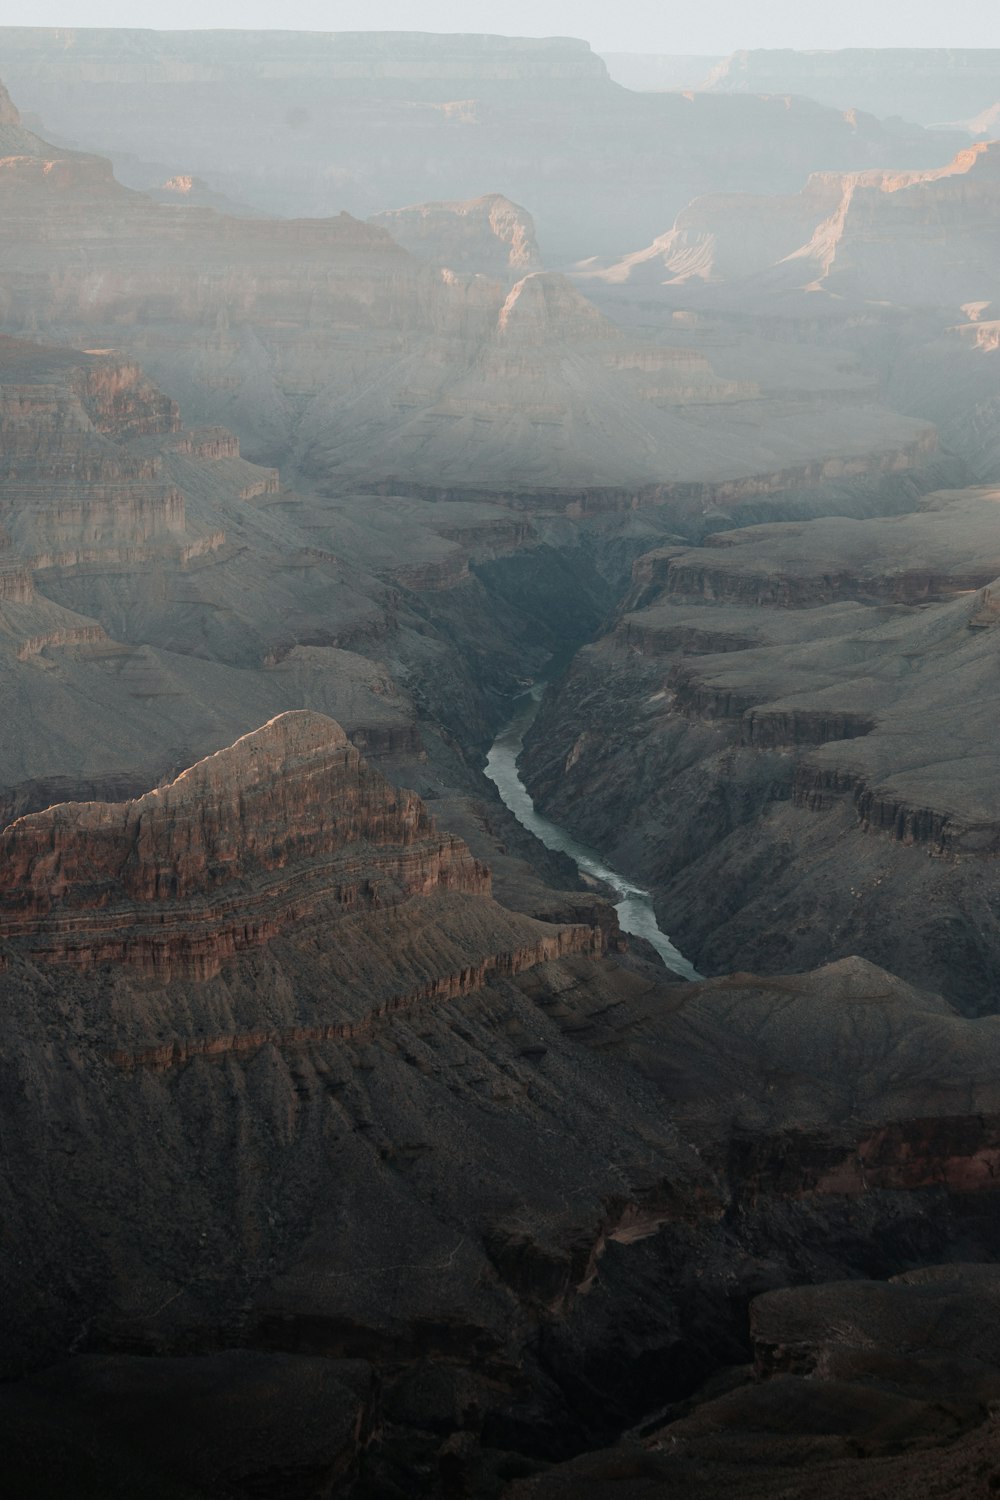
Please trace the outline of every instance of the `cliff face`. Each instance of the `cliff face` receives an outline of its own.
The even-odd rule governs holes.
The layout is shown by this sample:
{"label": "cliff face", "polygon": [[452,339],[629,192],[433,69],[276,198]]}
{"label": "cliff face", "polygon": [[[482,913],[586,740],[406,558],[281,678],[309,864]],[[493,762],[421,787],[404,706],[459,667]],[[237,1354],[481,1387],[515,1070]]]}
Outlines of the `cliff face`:
{"label": "cliff face", "polygon": [[[0,673],[5,701],[30,704],[30,712],[9,716],[0,735],[0,819],[71,797],[134,795],[281,709],[302,706],[306,678],[323,679],[318,701],[345,714],[350,729],[398,736],[420,751],[403,697],[362,685],[384,681],[385,672],[335,649],[314,661],[296,650],[300,636],[336,645],[336,633],[362,621],[385,623],[376,602],[382,590],[376,580],[347,582],[335,555],[323,547],[307,555],[304,534],[268,519],[259,509],[280,501],[277,472],[244,461],[235,435],[219,427],[182,429],[178,409],[126,355],[46,347],[0,336]],[[208,658],[256,668],[253,673],[216,665]]]}
{"label": "cliff face", "polygon": [[[848,174],[839,180],[840,200],[809,240],[787,260],[789,275],[808,268],[814,282],[838,294],[930,306],[988,304],[999,291],[996,273],[997,248],[1000,243],[1000,144],[983,142],[960,151],[946,168],[925,172]],[[826,178],[828,188],[837,186],[837,180]]]}
{"label": "cliff face", "polygon": [[[709,352],[634,340],[615,328],[564,277],[530,270],[536,252],[523,212],[495,195],[466,204],[402,211],[403,232],[461,251],[446,260],[501,261],[498,279],[420,263],[375,223],[364,224],[344,214],[325,220],[238,219],[211,210],[160,206],[106,178],[93,182],[93,159],[75,157],[41,143],[0,168],[10,210],[0,226],[0,327],[124,348],[189,411],[236,429],[252,456],[296,466],[310,484],[339,489],[482,485],[497,493],[529,487],[570,489],[703,482],[716,487],[749,479],[761,490],[837,472],[868,472],[889,462],[907,468],[930,436],[925,428],[875,406],[862,410],[838,397],[817,417],[796,399],[771,400],[756,378],[718,376]],[[723,404],[733,422],[717,422]]]}
{"label": "cliff face", "polygon": [[225,82],[252,74],[261,79],[370,79],[516,81],[605,80],[607,69],[585,41],[566,37],[537,38],[481,34],[437,34],[421,32],[166,31],[90,28],[84,30],[4,27],[4,40],[20,58],[24,76],[87,83],[154,83]]}
{"label": "cliff face", "polygon": [[[688,1410],[646,1429],[641,1456],[644,1481],[665,1493],[678,1488],[696,1500],[722,1495],[737,1468],[747,1500],[763,1500],[782,1491],[791,1499],[837,1500],[850,1491],[871,1500],[931,1492],[951,1500],[985,1497],[999,1424],[980,1415],[996,1388],[996,1315],[1000,1292],[995,1265],[927,1265],[882,1281],[862,1279],[766,1292],[751,1304],[752,1371]],[[628,1475],[622,1453],[607,1449],[512,1485],[511,1500],[563,1500],[600,1488],[608,1475]],[[949,1369],[949,1402],[940,1403],[940,1371]]]}
{"label": "cliff face", "polygon": [[[359,494],[334,500],[291,492],[275,471],[244,460],[235,434],[219,426],[180,427],[177,408],[125,354],[84,353],[0,337],[0,678],[5,701],[31,705],[0,726],[0,817],[4,822],[57,801],[132,797],[283,710],[310,705],[337,718],[362,747],[389,762],[410,784],[427,774],[415,696],[428,693],[463,735],[486,736],[481,683],[454,644],[456,618],[491,652],[489,689],[502,693],[546,650],[542,611],[537,611],[543,643],[528,641],[536,614],[490,598],[474,569],[524,555],[528,569],[541,540],[533,523],[504,506],[460,496],[450,503]],[[385,659],[409,661],[412,689],[402,689]],[[252,381],[239,383],[255,403],[260,394]]]}
{"label": "cliff face", "polygon": [[920,509],[905,515],[862,520],[833,516],[803,523],[776,523],[713,533],[703,548],[660,548],[638,559],[633,568],[633,588],[625,608],[656,601],[722,603],[755,607],[807,608],[849,599],[868,604],[913,604],[942,600],[983,587],[1000,574],[1000,524],[996,489],[936,492],[920,501]]}
{"label": "cliff face", "polygon": [[197,764],[172,783],[130,803],[63,804],[12,822],[2,833],[4,888],[0,898],[0,930],[42,960],[86,967],[112,958],[151,973],[194,972],[206,978],[239,949],[261,943],[324,903],[347,911],[388,904],[439,889],[488,895],[489,874],[457,840],[437,835],[418,797],[396,792],[382,776],[365,765],[338,725],[306,711],[281,716],[226,750]]}
{"label": "cliff face", "polygon": [[[131,1465],[202,1484],[223,1471],[272,1482],[279,1454],[282,1492],[308,1495],[319,1472],[365,1489],[427,1463],[430,1487],[444,1487],[459,1443],[473,1495],[484,1474],[509,1474],[512,1450],[544,1481],[549,1461],[603,1442],[649,1411],[652,1379],[661,1421],[679,1421],[720,1350],[750,1363],[744,1308],[759,1293],[865,1266],[876,1277],[948,1257],[995,1253],[996,1225],[988,1165],[996,1143],[998,1026],[959,1020],[942,1002],[856,960],[810,974],[663,988],[645,966],[629,970],[577,948],[572,932],[504,914],[483,894],[444,891],[291,929],[262,948],[238,953],[217,977],[147,977],[120,963],[87,972],[23,962],[14,943],[5,975],[5,1161],[0,1194],[10,1232],[39,1250],[4,1266],[4,1386],[0,1430],[31,1437],[36,1475],[51,1462],[36,1425],[59,1416],[60,1456],[99,1435],[105,1464],[124,1446]],[[761,1369],[823,1341],[761,1307],[753,1325]],[[959,1397],[952,1365],[929,1373],[928,1409]],[[163,1443],[165,1410],[198,1440]],[[67,1355],[82,1313],[92,1319],[87,1348]],[[988,1404],[970,1400],[962,1430],[982,1424]],[[936,1125],[913,1119],[916,1098],[934,1103]],[[846,1316],[862,1293],[853,1279],[838,1309]]]}
{"label": "cliff face", "polygon": [[696,199],[678,215],[672,228],[647,247],[606,266],[591,268],[589,275],[611,286],[681,285],[689,281],[716,282],[737,279],[764,271],[799,249],[810,239],[818,223],[838,206],[841,189],[833,174],[812,174],[803,190],[790,195],[757,195],[745,193],[707,195]]}
{"label": "cliff face", "polygon": [[20,116],[5,86],[0,82],[0,126],[15,127],[20,124]]}
{"label": "cliff face", "polygon": [[982,141],[961,151],[944,167],[911,171],[813,172],[799,193],[784,195],[709,195],[695,200],[679,214],[672,229],[647,247],[611,264],[583,268],[584,281],[609,288],[680,287],[688,283],[738,283],[749,278],[743,296],[760,314],[770,300],[798,289],[829,290],[838,296],[886,304],[961,309],[968,304],[988,305],[998,294],[995,266],[1000,225],[1000,146]]}
{"label": "cliff face", "polygon": [[153,385],[135,362],[115,353],[83,353],[0,337],[0,516],[11,558],[36,576],[44,573],[47,592],[99,565],[127,572],[153,559],[179,565],[223,545],[224,531],[207,523],[196,503],[191,514],[174,455],[188,456],[188,480],[208,469],[244,499],[276,488],[276,475],[242,462],[234,435],[220,431],[182,432],[178,405]]}
{"label": "cliff face", "polygon": [[676,94],[634,95],[613,83],[586,43],[577,40],[389,34],[79,32],[7,27],[2,32],[5,77],[15,97],[62,136],[109,151],[132,187],[159,186],[136,169],[135,158],[207,180],[213,189],[280,215],[330,215],[344,209],[362,218],[399,204],[473,199],[499,190],[537,215],[546,264],[566,265],[588,254],[617,254],[650,240],[695,194],[717,191],[793,192],[819,160],[835,169],[935,165],[945,159],[949,145],[913,126],[886,127],[870,116],[846,116],[802,98]]}

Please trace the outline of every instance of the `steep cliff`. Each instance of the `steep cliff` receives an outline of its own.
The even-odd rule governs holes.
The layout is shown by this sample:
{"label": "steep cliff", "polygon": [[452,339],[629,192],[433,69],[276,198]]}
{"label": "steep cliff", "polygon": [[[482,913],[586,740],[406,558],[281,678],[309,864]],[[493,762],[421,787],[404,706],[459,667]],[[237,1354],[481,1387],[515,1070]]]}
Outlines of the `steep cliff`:
{"label": "steep cliff", "polygon": [[967,305],[986,306],[998,296],[995,267],[1000,226],[1000,147],[993,141],[964,147],[945,167],[909,171],[814,172],[796,194],[764,196],[745,193],[699,197],[679,214],[672,228],[647,247],[610,264],[586,263],[580,268],[582,282],[613,288],[680,287],[690,282],[715,283],[750,281],[743,289],[743,303],[762,311],[769,303],[780,311],[780,297],[796,290],[825,290],[854,301],[951,309],[956,317]]}
{"label": "steep cliff", "polygon": [[[428,1493],[477,1492],[595,1445],[654,1411],[667,1421],[718,1365],[750,1362],[746,1305],[763,1291],[867,1270],[880,1278],[935,1260],[996,1253],[989,1163],[996,1155],[998,1023],[961,1021],[942,1003],[857,960],[811,974],[664,988],[650,970],[596,957],[566,930],[509,916],[481,894],[441,890],[390,906],[287,927],[263,947],[236,953],[215,977],[149,976],[115,960],[88,971],[27,962],[7,943],[3,1059],[6,1152],[0,1186],[8,1233],[35,1253],[2,1262],[5,1385],[0,1413],[14,1474],[31,1448],[34,1476],[101,1465],[208,1494],[221,1468],[303,1498],[331,1473],[365,1493],[423,1470]],[[957,1399],[956,1376],[928,1371],[928,1402]],[[925,1428],[895,1434],[901,1448],[948,1438]],[[162,1441],[165,1411],[190,1435],[183,1445]],[[986,1408],[970,1403],[962,1430],[981,1425]],[[760,1356],[772,1345],[758,1317]]]}
{"label": "steep cliff", "polygon": [[998,296],[996,263],[1000,232],[1000,143],[982,142],[962,150],[946,168],[922,172],[849,174],[840,179],[841,200],[784,268],[792,275],[808,269],[811,281],[841,295],[936,307],[988,303]]}
{"label": "steep cliff", "polygon": [[260,944],[321,906],[348,911],[389,904],[438,889],[488,894],[489,875],[456,840],[439,837],[415,795],[395,793],[383,777],[366,766],[339,726],[321,716],[303,711],[284,715],[182,774],[177,780],[130,803],[63,804],[15,821],[2,832],[4,887],[0,897],[0,931],[26,947],[38,961],[67,962],[83,968],[113,958],[155,975],[177,972],[209,976],[239,949]]}

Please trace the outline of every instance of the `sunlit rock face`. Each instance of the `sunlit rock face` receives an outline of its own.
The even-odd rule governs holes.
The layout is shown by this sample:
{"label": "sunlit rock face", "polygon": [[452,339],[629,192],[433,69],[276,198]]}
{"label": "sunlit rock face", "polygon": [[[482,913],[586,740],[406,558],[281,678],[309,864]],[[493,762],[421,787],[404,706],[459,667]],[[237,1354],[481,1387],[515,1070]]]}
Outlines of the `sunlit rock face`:
{"label": "sunlit rock face", "polygon": [[883,305],[950,309],[957,320],[967,308],[986,309],[1000,294],[996,268],[1000,235],[1000,144],[981,142],[962,150],[945,166],[923,171],[813,172],[800,192],[792,195],[709,195],[695,200],[678,217],[672,229],[645,248],[611,264],[587,263],[579,268],[581,285],[608,288],[679,287],[749,281],[743,296],[761,314],[770,298],[800,290],[825,290],[839,297]]}

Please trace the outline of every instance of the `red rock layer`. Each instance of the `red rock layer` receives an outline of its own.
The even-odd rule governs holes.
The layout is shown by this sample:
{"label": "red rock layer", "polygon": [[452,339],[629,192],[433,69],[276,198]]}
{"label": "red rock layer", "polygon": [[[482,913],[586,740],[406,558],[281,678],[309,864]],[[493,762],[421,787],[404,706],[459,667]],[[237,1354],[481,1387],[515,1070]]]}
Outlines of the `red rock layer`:
{"label": "red rock layer", "polygon": [[321,715],[300,710],[281,715],[234,745],[198,763],[172,783],[126,803],[65,803],[17,820],[0,834],[0,935],[28,949],[35,959],[84,967],[110,960],[163,976],[178,972],[206,978],[241,949],[259,945],[322,907],[341,912],[382,905],[443,889],[488,896],[491,876],[460,840],[438,832],[417,795],[396,789],[366,764],[338,725]]}

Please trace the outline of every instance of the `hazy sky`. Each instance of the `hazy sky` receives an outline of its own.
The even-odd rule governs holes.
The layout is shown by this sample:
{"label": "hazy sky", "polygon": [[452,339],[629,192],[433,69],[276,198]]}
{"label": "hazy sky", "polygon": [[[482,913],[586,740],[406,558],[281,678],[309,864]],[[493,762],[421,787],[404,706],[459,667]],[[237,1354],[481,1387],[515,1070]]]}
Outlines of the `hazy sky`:
{"label": "hazy sky", "polygon": [[191,28],[216,27],[340,30],[407,30],[493,32],[524,35],[568,35],[586,37],[598,51],[624,51],[725,53],[740,47],[771,46],[830,48],[849,46],[917,46],[1000,47],[1000,0],[506,0],[305,0],[1,0],[0,23],[11,25]]}

